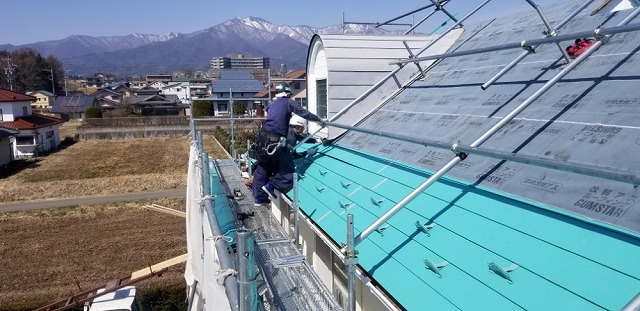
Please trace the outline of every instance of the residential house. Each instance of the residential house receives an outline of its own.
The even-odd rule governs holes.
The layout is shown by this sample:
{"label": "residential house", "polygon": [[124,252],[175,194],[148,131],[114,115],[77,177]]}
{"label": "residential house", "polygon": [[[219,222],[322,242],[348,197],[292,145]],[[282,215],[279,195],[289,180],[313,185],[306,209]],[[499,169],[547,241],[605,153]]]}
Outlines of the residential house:
{"label": "residential house", "polygon": [[188,106],[181,103],[176,95],[161,95],[157,94],[155,95],[137,95],[126,98],[124,104],[131,107],[132,111],[142,116],[163,115],[185,115],[185,110]]}
{"label": "residential house", "polygon": [[42,90],[38,90],[38,91],[27,93],[27,95],[36,97],[37,98],[36,102],[32,103],[32,108],[33,108],[40,111],[50,111],[50,110],[55,99],[55,95],[50,92]]}
{"label": "residential house", "polygon": [[0,167],[4,166],[14,160],[13,143],[14,145],[15,138],[20,131],[14,129],[8,128],[0,127]]}
{"label": "residential house", "polygon": [[57,149],[60,143],[59,126],[64,121],[60,119],[33,113],[31,105],[37,99],[34,97],[18,93],[4,89],[0,89],[0,127],[10,129],[18,132],[13,136],[9,135],[10,143],[13,149],[12,152],[14,158],[34,156]]}
{"label": "residential house", "polygon": [[91,107],[95,107],[100,108],[100,104],[96,96],[90,95],[85,95],[81,96],[58,96],[55,101],[52,108],[52,113],[57,117],[64,120],[77,119],[84,119],[86,110]]}
{"label": "residential house", "polygon": [[189,104],[191,96],[190,97],[189,82],[170,82],[161,89],[161,94],[168,95],[172,95],[177,96],[180,101],[184,104]]}
{"label": "residential house", "polygon": [[157,88],[147,85],[139,89],[133,89],[133,95],[139,95],[137,96],[148,95],[156,95],[160,94],[161,90],[163,84],[159,84],[157,85],[161,88]]}
{"label": "residential house", "polygon": [[263,89],[264,85],[259,81],[252,78],[250,72],[246,70],[222,70],[220,79],[212,83],[212,96],[203,99],[214,101],[214,116],[229,116],[231,109],[229,102],[240,102],[245,104],[247,114],[252,115],[256,115],[257,110],[260,105],[261,101],[256,102],[255,97],[256,93]]}
{"label": "residential house", "polygon": [[174,77],[172,82],[186,82],[188,87],[189,91],[190,98],[203,98],[209,96],[212,92],[212,81],[205,77],[200,78],[178,77]]}
{"label": "residential house", "polygon": [[283,78],[271,79],[271,85],[266,87],[258,93],[257,93],[255,97],[262,98],[273,98],[276,85],[281,82],[285,82],[289,84],[291,88],[292,94],[291,98],[300,103],[303,107],[307,108],[307,89],[306,72],[305,68],[300,70],[296,70],[288,73]]}
{"label": "residential house", "polygon": [[154,74],[150,75],[145,75],[146,85],[150,85],[155,82],[161,82],[165,84],[172,81],[172,79],[171,75],[167,74]]}
{"label": "residential house", "polygon": [[171,81],[166,82],[162,81],[153,81],[150,83],[148,83],[148,86],[155,89],[159,92],[171,82]]}

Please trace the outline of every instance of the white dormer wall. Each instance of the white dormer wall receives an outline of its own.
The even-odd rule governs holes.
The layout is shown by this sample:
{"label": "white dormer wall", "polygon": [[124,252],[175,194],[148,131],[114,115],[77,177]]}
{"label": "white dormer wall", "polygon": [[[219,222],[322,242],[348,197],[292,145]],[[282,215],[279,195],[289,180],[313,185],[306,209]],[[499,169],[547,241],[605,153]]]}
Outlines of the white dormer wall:
{"label": "white dormer wall", "polygon": [[162,93],[165,95],[176,95],[183,104],[189,104],[190,94],[190,87],[189,82],[180,82],[178,83],[172,83],[162,88]]}
{"label": "white dormer wall", "polygon": [[[399,67],[390,63],[399,59],[411,57],[405,46],[407,44],[414,55],[432,41],[436,36],[416,36],[412,35],[402,36],[344,35],[324,35],[315,34],[311,40],[307,63],[308,104],[311,112],[322,115],[324,109],[317,104],[325,102],[318,99],[318,89],[326,89],[326,109],[326,118],[330,119],[370,89],[385,77]],[[348,125],[355,125],[397,92],[420,75],[417,66],[408,65],[403,67],[392,77],[333,122]],[[445,53],[464,31],[460,29],[453,31],[420,55],[421,56]],[[329,127],[321,132],[322,137],[335,138],[346,131],[342,129]],[[421,68],[427,68],[433,61],[420,62]],[[311,123],[309,131],[314,132],[318,125]]]}
{"label": "white dormer wall", "polygon": [[31,102],[27,101],[20,101],[18,102],[8,102],[0,103],[0,107],[2,118],[0,122],[10,122],[14,121],[18,117],[30,115],[32,114]]}

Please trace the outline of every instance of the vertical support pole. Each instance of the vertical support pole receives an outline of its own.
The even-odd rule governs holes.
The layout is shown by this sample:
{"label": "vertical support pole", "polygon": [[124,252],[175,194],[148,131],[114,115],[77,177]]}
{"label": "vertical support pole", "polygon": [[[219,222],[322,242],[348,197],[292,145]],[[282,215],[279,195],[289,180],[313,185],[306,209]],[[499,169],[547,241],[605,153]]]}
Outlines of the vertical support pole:
{"label": "vertical support pole", "polygon": [[237,246],[238,278],[240,311],[250,311],[257,310],[258,306],[257,287],[254,255],[255,247],[254,237],[252,231],[245,229],[238,229],[237,234],[238,242]]}
{"label": "vertical support pole", "polygon": [[203,152],[202,155],[202,169],[203,175],[202,179],[203,189],[204,187],[205,191],[203,194],[204,196],[209,195],[212,193],[211,188],[211,172],[209,162],[209,156],[207,152]]}
{"label": "vertical support pole", "polygon": [[[249,177],[251,177],[253,172],[252,171],[252,164],[250,159],[247,155],[246,159],[247,163],[246,162],[247,167],[247,171],[249,175]],[[249,140],[247,140],[247,151],[249,151],[251,147],[251,141]],[[294,186],[295,188],[295,183]],[[294,180],[295,182],[295,179]]]}
{"label": "vertical support pole", "polygon": [[350,311],[356,311],[356,293],[355,280],[356,276],[357,252],[355,249],[354,226],[353,221],[353,214],[347,214],[347,248],[345,256],[345,265],[347,270],[348,290],[348,298],[349,304],[347,310]]}
{"label": "vertical support pole", "polygon": [[231,87],[230,89],[230,100],[229,98],[230,112],[231,116],[230,118],[231,146],[231,153],[232,159],[236,162],[237,157],[235,145],[234,117],[233,102],[233,95]]}
{"label": "vertical support pole", "polygon": [[194,283],[191,289],[188,299],[188,304],[187,311],[191,311],[193,305],[193,301],[195,297],[195,293],[197,288],[198,282],[197,280],[194,280]]}
{"label": "vertical support pole", "polygon": [[294,228],[293,236],[295,241],[295,245],[298,246],[299,236],[299,216],[298,193],[298,174],[294,172],[293,175],[293,196]]}
{"label": "vertical support pole", "polygon": [[203,137],[203,135],[201,131],[198,131],[196,135],[197,139],[197,145],[199,153],[200,153],[204,152]]}
{"label": "vertical support pole", "polygon": [[[542,20],[544,24],[547,29],[547,35],[551,37],[552,36],[556,36],[557,34],[556,29],[553,28],[539,6],[531,0],[526,0],[536,11]],[[562,46],[559,42],[555,42],[556,45],[567,62],[567,63],[571,62],[571,59],[566,50]]]}

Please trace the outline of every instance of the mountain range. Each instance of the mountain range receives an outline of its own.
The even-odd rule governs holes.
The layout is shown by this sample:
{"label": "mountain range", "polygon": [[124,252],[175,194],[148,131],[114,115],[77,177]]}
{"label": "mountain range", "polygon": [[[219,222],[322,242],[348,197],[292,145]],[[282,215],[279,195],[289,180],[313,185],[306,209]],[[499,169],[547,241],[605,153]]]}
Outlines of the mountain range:
{"label": "mountain range", "polygon": [[233,53],[249,53],[257,57],[270,57],[272,67],[277,68],[283,63],[290,69],[305,68],[309,42],[313,34],[388,34],[393,32],[370,26],[357,24],[337,25],[320,28],[300,26],[275,25],[261,18],[249,17],[246,18],[235,18],[206,29],[187,34],[171,33],[162,35],[140,34],[132,34],[124,36],[94,37],[90,36],[74,35],[61,40],[54,40],[16,46],[10,44],[0,45],[0,50],[11,51],[24,48],[32,48],[45,56],[52,55],[58,58],[66,69],[77,75],[92,75],[97,72],[119,75],[136,75],[168,73],[189,69],[207,71],[210,67],[211,59]]}

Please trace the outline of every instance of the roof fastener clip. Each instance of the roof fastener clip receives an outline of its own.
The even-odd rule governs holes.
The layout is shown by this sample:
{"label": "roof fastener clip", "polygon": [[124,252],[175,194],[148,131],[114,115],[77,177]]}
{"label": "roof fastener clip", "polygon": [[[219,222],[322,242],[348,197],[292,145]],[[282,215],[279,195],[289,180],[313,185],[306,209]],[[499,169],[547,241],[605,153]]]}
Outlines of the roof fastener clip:
{"label": "roof fastener clip", "polygon": [[442,278],[442,275],[440,274],[440,270],[449,264],[447,261],[444,261],[438,264],[434,264],[433,262],[428,259],[424,259],[425,268],[430,270],[435,273],[438,277],[438,278]]}
{"label": "roof fastener clip", "polygon": [[509,267],[503,268],[497,264],[493,262],[489,263],[488,264],[489,270],[494,273],[505,279],[510,283],[508,284],[512,284],[513,282],[511,278],[510,273],[519,267],[519,266],[515,264],[511,264]]}

